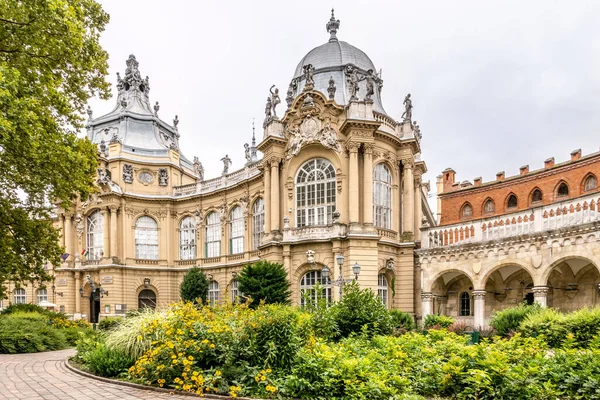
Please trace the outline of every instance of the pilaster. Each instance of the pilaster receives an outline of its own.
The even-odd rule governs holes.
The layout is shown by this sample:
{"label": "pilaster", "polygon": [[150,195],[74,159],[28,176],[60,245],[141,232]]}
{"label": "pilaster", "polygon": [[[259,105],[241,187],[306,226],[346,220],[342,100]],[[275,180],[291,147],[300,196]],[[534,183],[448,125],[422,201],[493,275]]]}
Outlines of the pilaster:
{"label": "pilaster", "polygon": [[359,184],[358,177],[359,179],[358,158],[358,149],[361,143],[355,142],[348,142],[346,146],[349,153],[349,191],[348,189],[349,197],[349,220],[351,228],[356,227],[359,223]]}
{"label": "pilaster", "polygon": [[414,164],[412,159],[404,159],[403,162],[404,169],[403,180],[404,187],[403,232],[403,237],[405,241],[413,241],[414,217],[414,185],[413,168]]}
{"label": "pilaster", "polygon": [[373,150],[373,143],[365,143],[363,146],[364,167],[363,176],[363,186],[364,192],[362,197],[364,202],[363,213],[363,223],[367,231],[373,228]]}

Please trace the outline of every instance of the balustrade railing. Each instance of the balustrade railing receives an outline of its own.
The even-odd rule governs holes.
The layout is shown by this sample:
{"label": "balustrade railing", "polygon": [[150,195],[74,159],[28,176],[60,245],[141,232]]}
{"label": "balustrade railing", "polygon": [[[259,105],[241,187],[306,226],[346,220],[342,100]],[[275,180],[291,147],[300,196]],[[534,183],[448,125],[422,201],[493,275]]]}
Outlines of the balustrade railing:
{"label": "balustrade railing", "polygon": [[600,213],[598,209],[600,198],[599,193],[594,194],[543,206],[534,207],[530,209],[515,213],[465,222],[444,226],[437,226],[422,230],[422,248],[433,248],[459,244],[464,244],[494,240],[541,232],[600,221]]}
{"label": "balustrade railing", "polygon": [[257,161],[237,171],[215,178],[196,183],[179,186],[175,186],[173,189],[173,195],[176,197],[210,192],[224,187],[228,187],[260,174],[260,170],[258,168],[261,162]]}

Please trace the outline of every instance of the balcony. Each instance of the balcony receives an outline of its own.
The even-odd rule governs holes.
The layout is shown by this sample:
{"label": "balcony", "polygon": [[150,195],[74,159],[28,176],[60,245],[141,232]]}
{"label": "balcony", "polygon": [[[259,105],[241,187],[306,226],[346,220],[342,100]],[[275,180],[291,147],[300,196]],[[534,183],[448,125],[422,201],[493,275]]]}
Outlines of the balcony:
{"label": "balcony", "polygon": [[283,242],[298,242],[308,240],[315,241],[324,240],[322,241],[345,237],[347,233],[347,225],[336,223],[332,225],[322,226],[310,226],[295,228],[285,228],[283,231]]}
{"label": "balcony", "polygon": [[243,169],[215,178],[191,184],[173,187],[173,196],[178,197],[188,196],[196,194],[202,194],[212,192],[222,188],[229,187],[260,174],[258,167],[260,164],[260,160],[244,167]]}
{"label": "balcony", "polygon": [[519,212],[493,217],[444,226],[431,227],[422,230],[422,248],[437,248],[446,246],[468,244],[508,238],[565,228],[600,221],[600,213],[597,208],[600,198],[598,193],[543,206],[539,206]]}

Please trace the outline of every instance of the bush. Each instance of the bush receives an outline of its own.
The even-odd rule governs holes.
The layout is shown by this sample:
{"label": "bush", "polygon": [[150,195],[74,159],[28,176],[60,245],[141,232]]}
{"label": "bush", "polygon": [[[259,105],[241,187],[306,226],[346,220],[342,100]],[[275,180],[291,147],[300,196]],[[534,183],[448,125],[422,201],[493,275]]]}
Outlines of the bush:
{"label": "bush", "polygon": [[574,346],[579,347],[587,347],[597,335],[600,335],[600,307],[590,308],[585,308],[578,310],[571,314],[567,314],[564,323],[567,331],[573,334],[574,338]]}
{"label": "bush", "polygon": [[180,296],[183,301],[198,302],[206,303],[208,294],[208,289],[209,283],[207,278],[203,271],[202,271],[197,267],[193,267],[185,274],[180,289]]}
{"label": "bush", "polygon": [[120,351],[108,349],[104,343],[100,342],[96,342],[95,346],[80,354],[79,358],[84,364],[86,369],[93,373],[93,374],[105,377],[116,377],[125,372],[133,365],[133,361],[126,355],[120,352]]}
{"label": "bush", "polygon": [[424,329],[436,329],[447,328],[451,326],[451,325],[455,323],[455,319],[449,316],[445,316],[432,314],[428,314],[423,323]]}
{"label": "bush", "polygon": [[152,323],[161,320],[162,312],[146,308],[138,311],[123,319],[115,329],[110,331],[106,339],[107,348],[124,354],[133,361],[139,358],[151,345],[151,339],[147,338],[141,339],[144,335],[144,327]]}
{"label": "bush", "polygon": [[392,326],[395,332],[402,333],[414,330],[416,326],[414,318],[411,314],[398,310],[391,310],[389,311],[391,318],[392,322]]}
{"label": "bush", "polygon": [[330,308],[334,319],[339,329],[339,334],[343,337],[347,337],[353,334],[364,333],[368,336],[391,333],[392,329],[392,317],[377,295],[369,288],[361,289],[358,282],[354,281],[345,285],[342,299]]}
{"label": "bush", "polygon": [[49,310],[34,304],[25,303],[21,304],[12,304],[0,312],[0,315],[4,316],[16,312],[35,313],[42,314],[46,314],[51,312]]}
{"label": "bush", "polygon": [[517,332],[521,323],[523,322],[528,315],[539,312],[541,308],[537,302],[532,305],[528,305],[523,303],[520,305],[500,311],[494,313],[489,325],[496,329],[498,335],[505,337],[512,333]]}
{"label": "bush", "polygon": [[10,318],[4,317],[0,319],[0,353],[10,354],[25,353],[30,353],[63,349],[67,347],[67,341],[63,333],[59,330],[52,327],[44,320],[37,320],[26,318]]}
{"label": "bush", "polygon": [[287,273],[281,264],[271,263],[265,260],[261,260],[253,264],[246,265],[238,276],[239,286],[239,291],[253,300],[251,307],[255,308],[262,302],[265,304],[289,304],[290,290],[290,284],[287,278]]}
{"label": "bush", "polygon": [[520,332],[525,336],[532,337],[537,337],[539,336],[546,340],[551,347],[557,347],[563,342],[567,334],[567,330],[564,324],[565,315],[556,310],[551,308],[545,308],[535,312],[529,313],[521,323],[518,330]]}
{"label": "bush", "polygon": [[98,325],[98,329],[102,331],[109,331],[113,330],[119,326],[123,319],[122,317],[106,317],[102,319],[101,319]]}

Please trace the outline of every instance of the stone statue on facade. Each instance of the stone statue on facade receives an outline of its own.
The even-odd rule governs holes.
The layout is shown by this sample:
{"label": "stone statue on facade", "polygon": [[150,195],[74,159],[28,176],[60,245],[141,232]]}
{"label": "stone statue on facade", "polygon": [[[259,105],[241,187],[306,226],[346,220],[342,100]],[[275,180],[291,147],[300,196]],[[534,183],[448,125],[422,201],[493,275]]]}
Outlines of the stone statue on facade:
{"label": "stone statue on facade", "polygon": [[272,85],[272,86],[269,91],[270,91],[270,97],[272,110],[272,114],[273,118],[277,119],[276,108],[277,106],[280,102],[279,90],[274,86],[276,85]]}
{"label": "stone statue on facade", "polygon": [[148,97],[150,89],[149,78],[147,75],[144,80],[144,90],[143,90],[146,96],[147,97]]}
{"label": "stone statue on facade", "polygon": [[195,174],[199,177],[199,180],[202,181],[204,180],[204,169],[202,165],[199,161],[198,157],[195,156],[193,160],[193,166]]}
{"label": "stone statue on facade", "polygon": [[315,251],[313,250],[308,250],[306,253],[307,261],[305,261],[309,264],[314,264],[315,262]]}
{"label": "stone statue on facade", "polygon": [[97,183],[100,184],[104,185],[108,184],[111,180],[110,171],[104,168],[98,168],[97,170],[98,176]]}
{"label": "stone statue on facade", "polygon": [[245,154],[245,158],[247,162],[250,162],[251,160],[251,154],[250,147],[248,143],[246,143],[244,144]]}
{"label": "stone statue on facade", "polygon": [[369,69],[364,79],[366,80],[366,88],[365,101],[369,102],[370,100],[372,103],[372,97],[374,94],[375,85],[375,81],[376,77],[373,70]]}
{"label": "stone statue on facade", "polygon": [[93,111],[89,105],[88,104],[86,111],[90,120],[92,119]]}
{"label": "stone statue on facade", "polygon": [[333,76],[331,76],[329,81],[329,85],[327,91],[328,91],[329,99],[334,99],[335,97],[336,89],[335,82],[333,78]]}
{"label": "stone statue on facade", "polygon": [[173,120],[173,125],[175,128],[176,130],[179,122],[178,115],[175,115],[175,118]]}
{"label": "stone statue on facade", "polygon": [[124,80],[126,84],[128,84],[137,88],[142,81],[140,73],[138,69],[139,64],[133,54],[131,54],[126,62],[127,67],[125,72],[125,76]]}
{"label": "stone statue on facade", "polygon": [[119,72],[117,72],[117,88],[119,93],[123,92],[125,88],[124,82],[122,78],[121,77]]}
{"label": "stone statue on facade", "polygon": [[224,165],[222,174],[225,175],[227,174],[232,163],[232,160],[226,155],[225,157],[221,159]]}
{"label": "stone statue on facade", "polygon": [[270,95],[267,99],[265,107],[265,125],[272,117],[272,101]]}
{"label": "stone statue on facade", "polygon": [[99,152],[103,155],[107,154],[106,153],[106,145],[104,140],[101,140],[100,144],[99,142]]}
{"label": "stone statue on facade", "polygon": [[160,108],[159,102],[157,100],[153,108],[156,116],[157,116],[158,112]]}
{"label": "stone statue on facade", "polygon": [[133,183],[133,166],[129,164],[124,164],[123,167],[123,172],[122,177],[124,182],[127,183]]}
{"label": "stone statue on facade", "polygon": [[167,186],[168,184],[168,172],[166,168],[160,168],[159,171],[158,177],[158,181],[160,186]]}
{"label": "stone statue on facade", "polygon": [[314,71],[315,69],[312,64],[308,64],[303,66],[304,75],[305,81],[305,86],[304,90],[312,90],[314,87]]}
{"label": "stone statue on facade", "polygon": [[289,85],[286,97],[286,101],[288,109],[291,108],[294,99],[293,94],[292,83],[289,84],[291,85]]}
{"label": "stone statue on facade", "polygon": [[349,90],[350,97],[349,100],[350,102],[358,100],[357,94],[359,90],[359,83],[360,79],[359,79],[357,71],[355,67],[349,64],[346,68],[347,81]]}
{"label": "stone statue on facade", "polygon": [[403,102],[405,109],[404,113],[402,114],[402,118],[406,121],[410,121],[412,118],[412,111],[413,107],[410,93],[408,93],[405,98]]}

